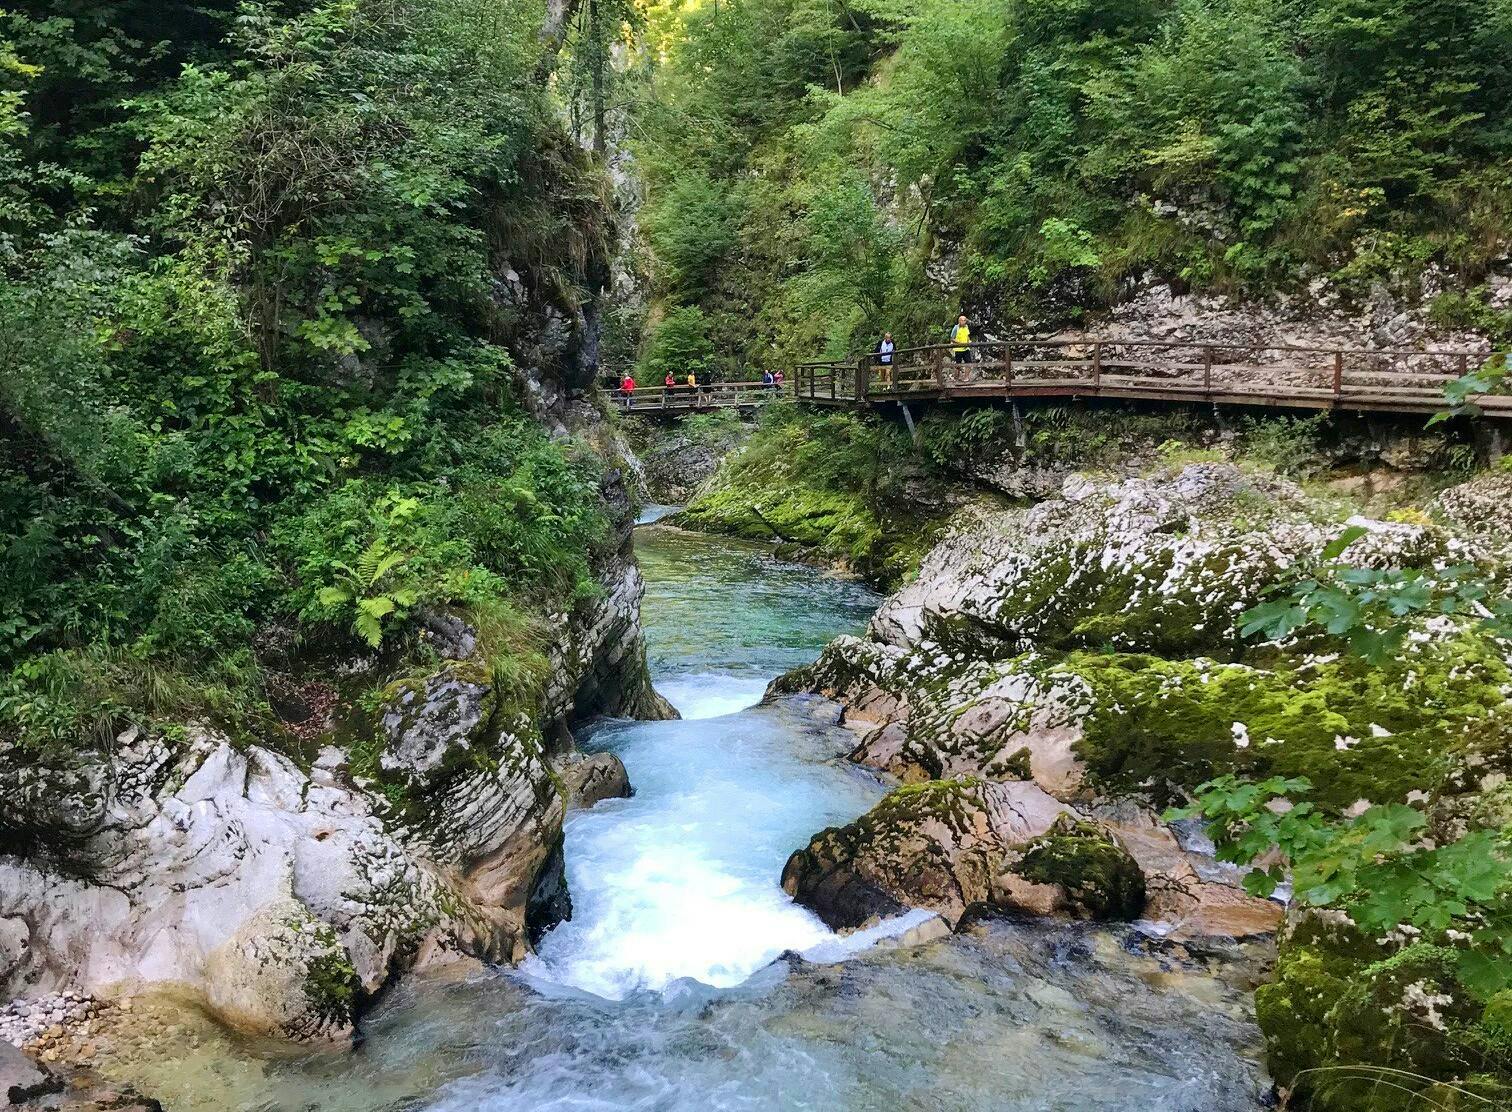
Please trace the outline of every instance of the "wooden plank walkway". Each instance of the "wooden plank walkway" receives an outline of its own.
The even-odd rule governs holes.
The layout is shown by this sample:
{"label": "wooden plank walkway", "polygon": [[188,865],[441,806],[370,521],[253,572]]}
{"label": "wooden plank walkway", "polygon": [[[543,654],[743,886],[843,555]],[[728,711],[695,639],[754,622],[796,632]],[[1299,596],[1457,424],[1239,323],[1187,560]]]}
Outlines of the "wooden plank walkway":
{"label": "wooden plank walkway", "polygon": [[[798,365],[793,376],[793,396],[804,402],[822,405],[882,404],[955,399],[1048,398],[1102,398],[1293,409],[1432,414],[1446,408],[1444,385],[1480,367],[1494,354],[1490,349],[1442,351],[1329,349],[1270,345],[1206,344],[1085,338],[1073,340],[1009,340],[969,344],[969,362],[957,362],[950,344],[898,349],[890,366],[881,365],[873,354],[856,361],[817,361]],[[1512,395],[1489,395],[1476,401],[1487,417],[1512,418]]]}
{"label": "wooden plank walkway", "polygon": [[612,395],[616,405],[630,413],[686,413],[712,409],[755,407],[779,397],[794,397],[792,383],[779,387],[767,386],[760,382],[726,382],[705,384],[694,388],[684,386],[670,387],[637,387],[632,393],[627,407],[624,392],[614,388]]}

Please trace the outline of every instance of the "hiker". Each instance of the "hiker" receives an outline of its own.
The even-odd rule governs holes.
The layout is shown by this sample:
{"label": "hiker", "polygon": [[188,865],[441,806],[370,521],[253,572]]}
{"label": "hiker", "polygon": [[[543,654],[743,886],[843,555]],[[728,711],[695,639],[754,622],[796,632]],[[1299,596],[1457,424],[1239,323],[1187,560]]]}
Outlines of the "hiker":
{"label": "hiker", "polygon": [[878,379],[883,388],[891,388],[891,373],[895,349],[895,344],[889,331],[884,331],[883,336],[875,350],[875,360],[878,371]]}
{"label": "hiker", "polygon": [[763,372],[762,384],[765,389],[770,391],[776,389],[776,378],[770,369]]}
{"label": "hiker", "polygon": [[636,388],[636,384],[634,379],[630,372],[626,371],[624,376],[620,384],[620,390],[624,399],[624,406],[627,411],[633,408],[633,395]]}
{"label": "hiker", "polygon": [[779,368],[773,375],[774,382],[776,389],[780,392],[784,385],[785,379],[784,372]]}
{"label": "hiker", "polygon": [[664,380],[663,405],[674,399],[677,391],[677,382],[674,374],[669,370],[665,376]]}
{"label": "hiker", "polygon": [[698,389],[698,381],[696,372],[690,369],[687,373],[685,379],[685,389],[688,396],[688,405],[696,405]]}
{"label": "hiker", "polygon": [[962,313],[958,318],[956,325],[951,330],[950,337],[954,362],[958,364],[970,363],[970,349],[971,335],[966,315]]}

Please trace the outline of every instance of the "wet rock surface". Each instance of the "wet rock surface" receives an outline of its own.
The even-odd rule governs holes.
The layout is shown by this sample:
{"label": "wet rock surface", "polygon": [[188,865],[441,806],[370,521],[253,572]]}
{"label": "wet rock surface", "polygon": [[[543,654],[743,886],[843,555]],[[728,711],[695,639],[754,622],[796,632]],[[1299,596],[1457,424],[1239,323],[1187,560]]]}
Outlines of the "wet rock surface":
{"label": "wet rock surface", "polygon": [[93,992],[131,984],[169,983],[202,996],[207,1007],[233,1026],[260,1034],[319,1041],[349,1037],[356,1006],[395,971],[460,951],[507,959],[523,951],[524,896],[560,827],[562,808],[544,761],[524,746],[515,762],[454,776],[425,809],[445,821],[410,827],[389,817],[387,802],[318,768],[306,775],[286,757],[256,746],[239,749],[223,736],[198,728],[181,744],[147,734],[123,736],[115,762],[117,789],[101,829],[74,850],[67,872],[12,858],[0,858],[0,917],[27,925],[27,936],[11,985],[35,992],[72,988]]}
{"label": "wet rock surface", "polygon": [[559,771],[565,786],[569,807],[586,808],[606,799],[630,797],[633,790],[623,763],[615,754],[604,752],[569,759],[561,763]]}
{"label": "wet rock surface", "polygon": [[[1394,678],[1353,707],[1326,693],[1331,683],[1358,683],[1340,661],[1280,658],[1266,666],[1230,663],[1240,642],[1240,616],[1285,567],[1318,550],[1342,527],[1336,511],[1287,481],[1225,463],[1201,462],[1123,479],[1066,476],[1054,498],[1026,507],[966,510],[923,562],[917,578],[883,603],[864,637],[838,637],[814,663],[774,682],[772,694],[812,691],[835,701],[858,740],[850,758],[952,800],[953,810],[926,815],[898,805],[901,792],[850,828],[822,833],[788,865],[789,890],[845,927],[900,907],[929,907],[955,919],[972,903],[1044,914],[1139,916],[1176,937],[1249,937],[1275,930],[1282,908],[1244,893],[1239,872],[1218,864],[1155,817],[1184,790],[1228,768],[1294,768],[1323,782],[1322,764],[1342,801],[1406,790],[1410,778],[1382,778],[1404,760],[1409,742],[1385,726]],[[1064,808],[1070,822],[1094,822],[1103,840],[1046,842],[1028,872],[1003,867],[1039,829],[1011,840],[996,833],[979,783],[1031,787]],[[1368,564],[1467,558],[1466,542],[1429,526],[1358,520],[1368,531],[1350,550],[1350,559]],[[1104,879],[1097,892],[1043,891],[1046,871],[1076,862]],[[1505,667],[1488,659],[1482,672],[1460,670],[1470,701],[1489,696]],[[1445,494],[1445,506],[1473,504],[1471,491]],[[1420,682],[1404,667],[1402,684]]]}

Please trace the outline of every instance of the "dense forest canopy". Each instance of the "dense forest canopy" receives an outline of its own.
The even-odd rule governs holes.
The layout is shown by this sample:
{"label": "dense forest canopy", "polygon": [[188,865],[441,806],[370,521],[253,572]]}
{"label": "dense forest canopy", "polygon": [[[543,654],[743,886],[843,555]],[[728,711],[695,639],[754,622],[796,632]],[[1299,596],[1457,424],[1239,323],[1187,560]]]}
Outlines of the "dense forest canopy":
{"label": "dense forest canopy", "polygon": [[731,366],[825,348],[840,355],[885,325],[907,340],[937,339],[959,304],[1004,323],[1063,323],[1106,304],[1146,276],[1193,288],[1251,295],[1300,290],[1321,277],[1358,302],[1378,284],[1417,293],[1421,274],[1436,270],[1437,317],[1506,334],[1507,322],[1486,310],[1479,289],[1492,263],[1506,254],[1512,148],[1511,6],[1503,0],[835,0],[746,0],[690,5],[655,48],[663,61],[645,74],[650,92],[634,119],[632,144],[650,186],[643,222],[659,299],[648,351],[685,350],[703,340]]}

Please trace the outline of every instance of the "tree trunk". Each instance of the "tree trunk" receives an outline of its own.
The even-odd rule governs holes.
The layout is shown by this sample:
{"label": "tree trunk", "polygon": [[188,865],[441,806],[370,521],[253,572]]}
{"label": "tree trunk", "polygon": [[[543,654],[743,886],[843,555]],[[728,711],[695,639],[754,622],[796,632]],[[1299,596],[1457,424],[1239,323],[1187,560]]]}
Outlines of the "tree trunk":
{"label": "tree trunk", "polygon": [[600,0],[589,0],[589,11],[590,33],[592,41],[592,83],[593,149],[596,154],[604,155],[607,148],[605,115],[605,69],[608,63],[608,50],[604,35]]}

